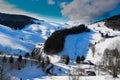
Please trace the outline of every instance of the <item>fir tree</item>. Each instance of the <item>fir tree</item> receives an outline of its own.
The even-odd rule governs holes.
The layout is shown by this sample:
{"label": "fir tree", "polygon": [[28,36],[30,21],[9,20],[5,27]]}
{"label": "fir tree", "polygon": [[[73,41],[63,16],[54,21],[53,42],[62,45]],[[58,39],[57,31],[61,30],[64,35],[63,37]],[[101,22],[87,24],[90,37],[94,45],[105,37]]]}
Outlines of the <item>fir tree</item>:
{"label": "fir tree", "polygon": [[21,65],[23,58],[22,60],[22,55],[19,55],[18,60],[18,70],[21,70],[22,63]]}
{"label": "fir tree", "polygon": [[76,61],[77,64],[80,64],[80,60],[81,62],[80,56],[77,56]]}
{"label": "fir tree", "polygon": [[25,58],[28,58],[30,55],[28,52],[25,54]]}
{"label": "fir tree", "polygon": [[22,60],[22,55],[19,55],[18,60],[18,62],[22,62],[23,58]]}
{"label": "fir tree", "polygon": [[81,56],[81,61],[84,61],[85,59],[85,57],[83,56]]}
{"label": "fir tree", "polygon": [[66,65],[69,64],[70,59],[68,55],[66,58],[66,62],[65,63]]}
{"label": "fir tree", "polygon": [[14,60],[12,56],[9,58],[9,63],[14,63]]}
{"label": "fir tree", "polygon": [[5,55],[2,59],[2,62],[5,63],[7,62],[7,59]]}

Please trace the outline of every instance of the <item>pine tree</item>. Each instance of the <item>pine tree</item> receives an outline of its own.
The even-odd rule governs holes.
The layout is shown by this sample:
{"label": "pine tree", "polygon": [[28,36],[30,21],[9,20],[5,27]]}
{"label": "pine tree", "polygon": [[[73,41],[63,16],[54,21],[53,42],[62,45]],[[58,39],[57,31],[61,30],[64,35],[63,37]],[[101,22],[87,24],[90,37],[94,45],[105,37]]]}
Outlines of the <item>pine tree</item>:
{"label": "pine tree", "polygon": [[66,58],[66,62],[65,63],[66,65],[69,64],[70,59],[68,55]]}
{"label": "pine tree", "polygon": [[19,55],[18,60],[18,62],[22,62],[23,58],[22,60],[22,55]]}
{"label": "pine tree", "polygon": [[80,60],[81,62],[80,56],[77,56],[76,61],[77,64],[80,64]]}
{"label": "pine tree", "polygon": [[14,63],[14,60],[12,56],[9,58],[9,63]]}
{"label": "pine tree", "polygon": [[5,55],[2,59],[2,62],[5,63],[7,62],[7,59]]}
{"label": "pine tree", "polygon": [[24,66],[21,64],[23,59],[22,60],[22,55],[19,55],[18,60],[18,70],[21,70],[21,66]]}
{"label": "pine tree", "polygon": [[28,58],[30,55],[28,52],[25,54],[25,58]]}
{"label": "pine tree", "polygon": [[84,61],[85,59],[85,57],[83,55],[81,58],[81,61]]}
{"label": "pine tree", "polygon": [[[24,56],[26,58],[29,58],[30,56],[31,55],[27,52]],[[27,60],[25,58],[24,60],[25,65],[27,62]]]}
{"label": "pine tree", "polygon": [[9,59],[10,68],[13,69],[14,67],[14,58],[11,56]]}
{"label": "pine tree", "polygon": [[47,56],[44,61],[44,62],[47,66],[50,62],[50,60],[48,56]]}
{"label": "pine tree", "polygon": [[31,52],[31,56],[32,58],[35,57],[35,49]]}

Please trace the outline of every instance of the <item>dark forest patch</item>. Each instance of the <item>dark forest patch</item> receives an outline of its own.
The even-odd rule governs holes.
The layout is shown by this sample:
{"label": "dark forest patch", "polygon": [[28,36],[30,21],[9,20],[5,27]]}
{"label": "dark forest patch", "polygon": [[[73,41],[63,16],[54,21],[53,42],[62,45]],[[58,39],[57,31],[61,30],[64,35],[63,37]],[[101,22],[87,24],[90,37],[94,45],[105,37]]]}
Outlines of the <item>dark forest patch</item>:
{"label": "dark forest patch", "polygon": [[117,16],[114,16],[110,18],[109,17],[106,21],[105,19],[105,25],[109,28],[113,29],[114,30],[119,30],[120,32],[120,15],[115,15]]}
{"label": "dark forest patch", "polygon": [[83,24],[75,27],[69,28],[71,29],[66,29],[55,31],[45,42],[44,48],[44,52],[47,54],[53,55],[57,54],[63,50],[64,49],[64,45],[66,37],[66,36],[74,34],[78,34],[84,32],[89,32],[90,30]]}

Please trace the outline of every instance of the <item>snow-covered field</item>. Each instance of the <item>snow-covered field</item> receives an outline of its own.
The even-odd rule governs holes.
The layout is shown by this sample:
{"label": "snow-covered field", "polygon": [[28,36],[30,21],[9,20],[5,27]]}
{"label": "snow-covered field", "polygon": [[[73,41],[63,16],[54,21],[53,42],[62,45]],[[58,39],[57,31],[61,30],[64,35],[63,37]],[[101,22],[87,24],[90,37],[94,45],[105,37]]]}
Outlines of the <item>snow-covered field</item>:
{"label": "snow-covered field", "polygon": [[[103,53],[106,48],[110,48],[111,49],[118,48],[120,51],[119,46],[120,48],[120,43],[118,43],[120,40],[120,32],[118,31],[114,31],[104,26],[104,22],[101,22],[89,25],[88,24],[88,28],[92,30],[89,32],[85,32],[80,34],[74,35],[68,35],[65,41],[64,50],[58,55],[54,56],[50,56],[49,55],[50,59],[55,66],[55,68],[54,73],[58,73],[58,76],[49,76],[40,69],[35,66],[29,66],[29,65],[23,69],[19,71],[15,70],[11,71],[9,75],[11,75],[11,80],[19,80],[19,78],[22,78],[24,80],[70,80],[70,78],[67,74],[70,72],[68,71],[72,71],[72,68],[77,67],[79,67],[86,70],[91,70],[95,72],[96,74],[96,76],[81,76],[80,75],[79,80],[114,80],[112,76],[108,73],[104,71],[99,70],[99,71],[94,69],[94,67],[90,68],[92,66],[88,65],[80,64],[80,66],[78,65],[74,62],[77,55],[83,56],[82,55],[86,56],[86,61],[89,60],[96,64],[96,63],[101,62],[103,57]],[[31,52],[36,45],[37,44],[42,43],[55,31],[60,29],[67,28],[68,26],[55,23],[47,22],[42,22],[36,21],[36,24],[28,25],[23,29],[21,30],[13,30],[5,26],[1,25],[0,26],[0,51],[1,51],[6,54],[20,54],[24,55],[27,52]],[[61,55],[65,55],[67,54],[71,58],[71,62],[67,65],[60,63],[59,62],[60,57]],[[91,43],[98,43],[95,45],[96,51],[93,58],[92,54],[93,56],[91,49],[89,48],[89,44]],[[107,33],[112,36],[116,36],[113,38],[108,38],[106,39],[101,37],[100,32],[107,34]],[[120,78],[116,78],[115,80],[120,80]],[[99,27],[98,28],[98,23],[101,26]],[[59,71],[60,68],[63,71]],[[116,44],[117,42],[117,46]]]}
{"label": "snow-covered field", "polygon": [[24,53],[29,52],[30,52],[34,49],[35,45],[39,43],[43,43],[47,38],[48,37],[55,31],[60,29],[63,28],[67,27],[60,24],[54,23],[51,22],[51,23],[39,21],[36,21],[36,24],[29,25],[25,25],[27,26],[23,29],[21,30],[12,30],[12,29],[2,25],[0,25],[0,51],[1,51],[7,54],[9,53],[14,54],[20,54],[24,55]]}
{"label": "snow-covered field", "polygon": [[[102,62],[103,55],[104,51],[107,47],[109,49],[113,49],[117,48],[120,52],[119,46],[120,48],[120,42],[119,44],[120,38],[120,32],[118,31],[113,31],[112,29],[108,29],[105,25],[104,27],[104,22],[100,22],[100,23],[98,23],[87,26],[96,33],[92,35],[92,38],[91,43],[95,44],[96,41],[97,44],[95,46],[96,50],[95,48],[96,51],[94,57],[92,57],[92,52],[90,48],[89,50],[86,57],[89,61],[90,60],[95,63],[100,62]],[[101,32],[105,34],[107,34],[111,36],[116,36],[112,38],[102,38],[99,32]],[[98,24],[101,26],[99,27],[98,28]]]}

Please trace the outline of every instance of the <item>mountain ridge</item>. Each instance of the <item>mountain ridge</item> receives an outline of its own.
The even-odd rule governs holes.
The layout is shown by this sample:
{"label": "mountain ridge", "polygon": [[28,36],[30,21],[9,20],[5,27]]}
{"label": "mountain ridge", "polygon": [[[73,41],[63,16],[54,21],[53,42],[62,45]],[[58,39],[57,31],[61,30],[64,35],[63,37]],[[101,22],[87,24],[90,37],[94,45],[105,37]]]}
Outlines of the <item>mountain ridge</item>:
{"label": "mountain ridge", "polygon": [[[0,24],[4,25],[11,28],[16,30],[16,29],[23,29],[25,27],[25,25],[34,24],[35,22],[33,20],[39,20],[32,17],[26,16],[26,15],[18,15],[18,14],[8,14],[8,13],[0,13]],[[32,19],[34,19],[32,20]]]}

